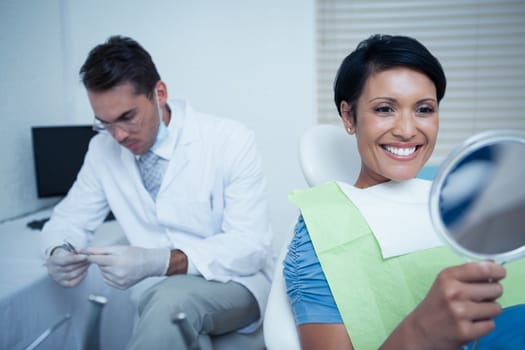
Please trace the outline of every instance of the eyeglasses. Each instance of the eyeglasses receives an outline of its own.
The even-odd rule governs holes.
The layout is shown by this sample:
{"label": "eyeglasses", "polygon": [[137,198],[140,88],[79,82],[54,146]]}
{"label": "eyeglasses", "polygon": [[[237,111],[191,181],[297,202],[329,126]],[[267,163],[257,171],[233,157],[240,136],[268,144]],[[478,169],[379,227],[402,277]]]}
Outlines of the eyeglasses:
{"label": "eyeglasses", "polygon": [[141,123],[142,119],[136,113],[132,117],[119,119],[113,122],[109,122],[103,121],[95,117],[92,127],[94,131],[101,132],[108,132],[112,134],[114,133],[117,127],[122,130],[128,132],[136,132],[140,130]]}
{"label": "eyeglasses", "polygon": [[[99,119],[95,117],[92,128],[98,132],[108,132],[114,134],[117,127],[122,130],[126,132],[138,132],[142,125],[143,118],[137,113],[132,113],[131,115],[125,114],[120,117],[116,120],[112,122],[107,122]],[[162,123],[162,110],[160,106],[159,99],[157,94],[157,90],[155,90],[157,113],[160,120]]]}

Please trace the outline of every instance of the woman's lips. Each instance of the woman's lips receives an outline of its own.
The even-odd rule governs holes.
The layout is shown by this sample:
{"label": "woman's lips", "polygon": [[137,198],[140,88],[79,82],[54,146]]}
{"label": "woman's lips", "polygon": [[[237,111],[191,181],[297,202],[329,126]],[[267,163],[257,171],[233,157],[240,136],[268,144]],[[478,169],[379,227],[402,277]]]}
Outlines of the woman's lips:
{"label": "woman's lips", "polygon": [[381,145],[382,149],[386,150],[386,154],[393,158],[397,159],[408,160],[415,158],[421,145],[392,146],[394,145]]}

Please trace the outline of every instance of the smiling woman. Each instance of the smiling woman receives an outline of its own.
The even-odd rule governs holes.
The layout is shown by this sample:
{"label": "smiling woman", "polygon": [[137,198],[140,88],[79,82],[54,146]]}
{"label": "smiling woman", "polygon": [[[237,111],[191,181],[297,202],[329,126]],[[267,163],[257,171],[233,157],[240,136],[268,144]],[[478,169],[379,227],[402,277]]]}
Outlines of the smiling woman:
{"label": "smiling woman", "polygon": [[[505,275],[504,267],[490,262],[461,264],[460,259],[443,246],[433,229],[427,208],[430,181],[415,178],[430,157],[435,147],[439,122],[439,104],[445,93],[446,79],[439,61],[416,39],[400,36],[376,35],[364,41],[341,63],[334,85],[335,103],[347,133],[356,137],[361,161],[360,173],[354,185],[341,182],[325,184],[311,189],[292,193],[290,198],[302,211],[284,263],[284,274],[302,349],[456,349],[494,330],[494,318],[502,311],[497,301],[503,294],[500,281]],[[522,303],[524,297],[512,296],[500,299],[504,306]],[[507,286],[517,287],[520,278],[507,278]]]}
{"label": "smiling woman", "polygon": [[438,103],[436,99],[436,89],[432,81],[424,74],[408,68],[400,67],[379,72],[374,74],[367,80],[362,93],[355,105],[356,111],[352,111],[347,101],[341,101],[341,107],[343,122],[349,134],[355,134],[363,165],[356,187],[363,188],[391,180],[407,180],[415,177],[419,171],[430,157],[436,142],[438,127]]}

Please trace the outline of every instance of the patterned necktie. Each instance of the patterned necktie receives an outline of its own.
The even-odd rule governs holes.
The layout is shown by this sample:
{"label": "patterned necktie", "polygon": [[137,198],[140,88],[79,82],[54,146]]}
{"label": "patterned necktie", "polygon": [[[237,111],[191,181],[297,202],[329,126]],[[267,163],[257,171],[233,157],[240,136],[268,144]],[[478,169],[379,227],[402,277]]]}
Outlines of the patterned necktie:
{"label": "patterned necktie", "polygon": [[149,151],[139,157],[138,164],[139,169],[143,182],[144,186],[149,193],[151,197],[155,200],[161,184],[162,176],[161,165],[160,167],[159,161],[160,157],[151,151]]}

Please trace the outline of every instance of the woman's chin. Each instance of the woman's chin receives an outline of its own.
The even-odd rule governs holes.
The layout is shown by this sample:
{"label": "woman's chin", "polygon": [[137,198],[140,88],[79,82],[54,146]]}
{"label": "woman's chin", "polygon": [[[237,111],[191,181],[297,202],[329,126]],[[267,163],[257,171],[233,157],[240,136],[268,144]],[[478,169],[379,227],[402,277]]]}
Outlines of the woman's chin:
{"label": "woman's chin", "polygon": [[410,180],[418,176],[419,170],[418,171],[414,171],[398,172],[389,177],[391,181],[405,181]]}

